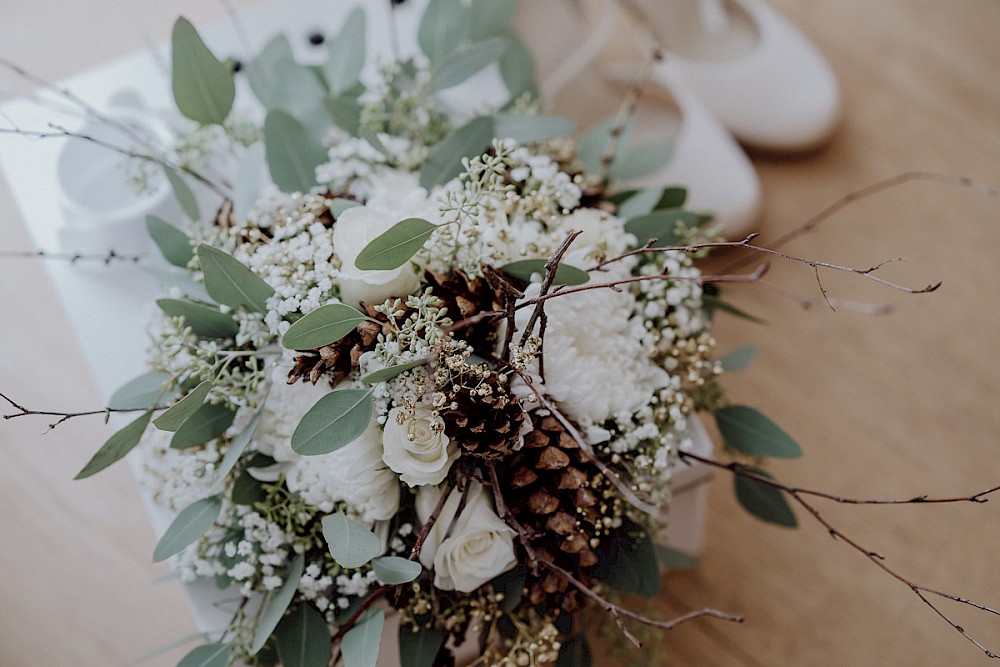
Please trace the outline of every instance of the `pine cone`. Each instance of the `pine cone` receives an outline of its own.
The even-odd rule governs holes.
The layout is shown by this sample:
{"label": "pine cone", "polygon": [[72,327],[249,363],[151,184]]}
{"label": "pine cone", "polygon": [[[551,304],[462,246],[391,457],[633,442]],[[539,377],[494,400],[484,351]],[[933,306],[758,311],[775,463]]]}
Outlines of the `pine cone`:
{"label": "pine cone", "polygon": [[293,384],[304,377],[314,385],[326,374],[330,374],[330,387],[335,386],[347,376],[353,368],[357,368],[359,358],[365,352],[374,349],[379,333],[388,333],[389,327],[387,318],[366,304],[362,305],[368,316],[382,323],[378,324],[367,320],[360,323],[353,332],[332,344],[315,349],[303,351],[295,358],[295,363],[287,378],[287,384]]}
{"label": "pine cone", "polygon": [[[560,566],[582,582],[589,586],[592,572],[599,559],[595,552],[607,531],[602,522],[613,500],[605,500],[611,495],[610,486],[594,464],[587,459],[576,442],[554,416],[538,417],[533,419],[534,429],[525,438],[525,446],[508,460],[501,474],[501,482],[508,508],[526,532],[531,546],[539,556]],[[529,598],[532,603],[573,612],[581,607],[583,601],[566,580],[553,572],[540,569],[537,578],[528,580]]]}
{"label": "pine cone", "polygon": [[[433,294],[442,300],[449,316],[455,323],[484,312],[502,310],[502,296],[483,278],[472,279],[461,270],[449,277],[426,271],[423,279],[432,290]],[[487,318],[461,329],[456,335],[469,343],[476,352],[482,354],[491,354],[495,351],[498,334],[498,319]]]}
{"label": "pine cone", "polygon": [[437,388],[443,396],[444,404],[439,411],[448,427],[448,436],[461,447],[463,455],[469,455],[490,461],[497,461],[508,456],[519,441],[525,414],[520,402],[511,393],[508,380],[484,364],[473,366],[464,366],[459,374],[453,370],[448,375],[449,381]]}

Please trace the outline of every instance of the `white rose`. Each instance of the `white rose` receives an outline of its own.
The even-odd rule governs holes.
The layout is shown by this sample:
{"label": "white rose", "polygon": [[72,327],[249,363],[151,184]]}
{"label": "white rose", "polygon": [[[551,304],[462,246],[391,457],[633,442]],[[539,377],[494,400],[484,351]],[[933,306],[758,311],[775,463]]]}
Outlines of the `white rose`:
{"label": "white rose", "polygon": [[424,218],[436,223],[439,214],[437,207],[428,200],[425,189],[418,188],[391,196],[386,192],[370,200],[366,205],[354,207],[342,212],[333,227],[333,247],[342,264],[338,278],[342,302],[355,306],[362,301],[371,304],[380,304],[388,298],[408,295],[419,286],[419,279],[409,262],[394,270],[361,270],[354,265],[358,254],[371,242],[402,220],[413,217]]}
{"label": "white rose", "polygon": [[400,475],[400,479],[410,486],[435,485],[444,480],[451,466],[460,454],[458,448],[444,432],[444,420],[429,409],[418,406],[410,418],[399,408],[394,408],[388,413],[383,435],[383,460],[388,467]]}
{"label": "white rose", "polygon": [[[465,506],[449,536],[445,536],[454,519],[462,494],[456,490],[451,493],[441,513],[429,532],[418,557],[424,566],[435,571],[434,585],[439,589],[471,592],[517,564],[513,543],[515,532],[495,514],[490,498],[481,484],[471,481]],[[442,491],[436,487],[423,487],[417,491],[416,508],[421,523],[427,521],[440,499]]]}

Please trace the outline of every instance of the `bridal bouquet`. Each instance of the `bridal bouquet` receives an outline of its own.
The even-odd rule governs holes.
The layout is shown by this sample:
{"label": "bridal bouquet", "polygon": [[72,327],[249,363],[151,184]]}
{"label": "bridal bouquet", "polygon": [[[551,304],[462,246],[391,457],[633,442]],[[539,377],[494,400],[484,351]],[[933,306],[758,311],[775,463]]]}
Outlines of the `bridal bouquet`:
{"label": "bridal bouquet", "polygon": [[[697,411],[712,411],[729,448],[754,458],[799,455],[797,444],[752,407],[727,405],[719,381],[723,368],[709,330],[713,310],[727,307],[693,262],[715,241],[706,216],[683,209],[683,188],[615,190],[615,175],[657,168],[648,151],[630,151],[613,122],[573,141],[571,123],[543,114],[535,94],[530,58],[502,20],[480,20],[495,4],[476,0],[444,36],[430,11],[419,29],[423,58],[383,63],[363,86],[365,15],[357,9],[328,44],[329,60],[322,66],[299,65],[281,36],[248,63],[222,62],[211,53],[190,23],[178,19],[173,32],[173,90],[178,109],[187,118],[184,135],[170,150],[139,156],[166,174],[188,221],[148,218],[148,232],[173,270],[151,324],[150,371],[118,390],[109,408],[141,415],[110,438],[78,476],[95,474],[140,447],[143,486],[155,502],[177,515],[155,549],[156,560],[174,557],[182,581],[208,577],[243,600],[222,637],[194,649],[180,664],[375,665],[386,614],[398,614],[401,665],[451,664],[464,645],[481,665],[583,664],[588,649],[573,620],[588,604],[603,608],[627,634],[622,618],[649,621],[617,604],[617,594],[658,594],[658,544],[672,475],[690,446]],[[474,84],[487,67],[501,72],[508,99],[498,105],[472,109],[446,104],[443,93]],[[752,512],[775,523],[795,524],[779,491],[760,483],[760,472],[739,479],[740,498]],[[234,104],[242,78],[257,98]],[[201,211],[206,196],[217,201],[210,215]]]}

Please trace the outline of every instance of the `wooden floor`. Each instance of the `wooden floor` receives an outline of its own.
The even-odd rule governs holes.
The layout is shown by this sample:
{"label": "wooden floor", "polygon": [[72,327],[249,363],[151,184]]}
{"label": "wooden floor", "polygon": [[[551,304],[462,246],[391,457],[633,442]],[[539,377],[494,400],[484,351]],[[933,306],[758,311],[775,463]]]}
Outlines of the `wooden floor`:
{"label": "wooden floor", "polygon": [[[806,448],[805,458],[772,466],[772,473],[789,483],[855,497],[965,495],[1000,484],[1000,199],[940,182],[913,182],[851,205],[787,249],[801,256],[864,268],[895,257],[908,260],[885,267],[885,277],[917,286],[944,281],[937,293],[910,297],[852,276],[821,274],[831,297],[893,303],[895,313],[875,318],[819,305],[806,311],[781,291],[819,298],[816,277],[808,266],[776,263],[766,279],[778,287],[733,287],[730,300],[769,321],[765,327],[720,315],[715,332],[723,350],[752,342],[760,353],[752,370],[726,378],[732,400],[757,406],[785,427]],[[850,192],[911,169],[963,175],[1000,187],[1000,4],[993,0],[773,0],[827,55],[843,86],[847,117],[833,142],[819,154],[793,159],[756,158],[766,197],[761,241],[771,240]],[[126,665],[147,651],[194,631],[179,592],[172,583],[152,584],[166,569],[149,563],[154,540],[124,465],[81,483],[71,479],[106,435],[99,421],[77,420],[43,436],[44,421],[20,419],[0,424],[0,666]],[[698,570],[667,576],[655,610],[667,617],[706,605],[747,615],[744,625],[698,620],[663,636],[651,654],[632,654],[621,665],[977,665],[988,659],[908,590],[799,512],[801,527],[793,531],[765,526],[738,509],[725,474],[712,481],[706,553]],[[999,498],[987,504],[881,507],[821,505],[822,515],[912,581],[1000,607],[1000,502]],[[181,11],[197,22],[222,15],[223,5],[184,0],[148,4],[148,10],[109,0],[12,0],[0,8],[0,55],[56,80],[140,47],[137,24],[159,39],[166,36],[174,14]],[[0,390],[30,405],[83,410],[101,405],[38,260],[0,259]],[[993,650],[1000,651],[1000,618],[945,602],[942,609]],[[0,187],[0,248],[32,248],[8,192]],[[27,89],[15,79],[2,74],[0,90],[6,95]],[[148,664],[172,666],[183,652],[174,650]]]}

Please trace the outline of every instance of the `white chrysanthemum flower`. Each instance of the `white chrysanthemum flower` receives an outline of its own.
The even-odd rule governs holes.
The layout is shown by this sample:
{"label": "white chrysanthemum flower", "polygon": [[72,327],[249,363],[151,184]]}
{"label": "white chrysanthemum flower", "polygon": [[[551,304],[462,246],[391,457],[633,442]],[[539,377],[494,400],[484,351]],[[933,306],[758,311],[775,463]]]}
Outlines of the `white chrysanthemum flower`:
{"label": "white chrysanthemum flower", "polygon": [[[570,417],[585,425],[603,423],[618,413],[632,414],[644,406],[657,389],[670,383],[670,375],[651,361],[647,335],[642,318],[632,316],[635,307],[634,296],[625,291],[618,292],[610,289],[593,289],[550,299],[546,303],[547,325],[545,331],[544,361],[545,375],[544,389]],[[625,263],[618,262],[607,272],[592,274],[592,280],[605,282],[629,276]],[[524,307],[518,311],[517,326],[525,327],[533,307]],[[525,300],[539,296],[539,284],[533,282],[525,291]]]}

